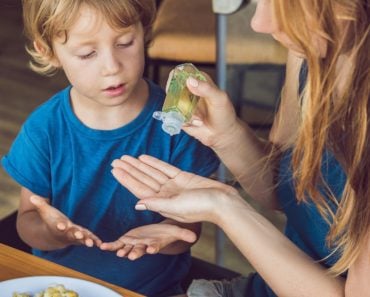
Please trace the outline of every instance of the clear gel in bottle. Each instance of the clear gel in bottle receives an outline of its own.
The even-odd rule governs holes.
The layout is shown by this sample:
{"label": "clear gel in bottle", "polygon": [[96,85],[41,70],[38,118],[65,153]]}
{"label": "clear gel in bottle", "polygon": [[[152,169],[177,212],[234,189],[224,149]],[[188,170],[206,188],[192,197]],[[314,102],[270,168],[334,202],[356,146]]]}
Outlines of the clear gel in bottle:
{"label": "clear gel in bottle", "polygon": [[196,107],[199,97],[191,93],[186,86],[186,80],[191,76],[199,80],[206,80],[204,76],[200,72],[192,63],[185,63],[175,67],[172,78],[169,83],[166,97],[161,111],[157,111],[152,114],[154,118],[163,122],[162,129],[171,136],[180,133],[182,125],[190,120],[193,113]]}

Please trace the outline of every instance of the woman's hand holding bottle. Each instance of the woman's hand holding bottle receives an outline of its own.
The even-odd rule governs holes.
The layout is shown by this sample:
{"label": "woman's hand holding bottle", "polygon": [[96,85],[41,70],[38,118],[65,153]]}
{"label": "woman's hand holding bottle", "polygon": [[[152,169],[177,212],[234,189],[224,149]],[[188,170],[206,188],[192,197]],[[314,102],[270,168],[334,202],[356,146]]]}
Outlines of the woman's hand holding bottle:
{"label": "woman's hand holding bottle", "polygon": [[188,88],[193,94],[201,97],[196,110],[189,124],[183,126],[183,130],[190,135],[196,138],[204,144],[215,150],[228,145],[234,136],[234,132],[238,131],[241,126],[234,109],[232,103],[225,92],[221,91],[213,82],[211,78],[206,73],[201,73],[206,77],[207,81],[198,80],[192,77],[188,78],[187,83]]}

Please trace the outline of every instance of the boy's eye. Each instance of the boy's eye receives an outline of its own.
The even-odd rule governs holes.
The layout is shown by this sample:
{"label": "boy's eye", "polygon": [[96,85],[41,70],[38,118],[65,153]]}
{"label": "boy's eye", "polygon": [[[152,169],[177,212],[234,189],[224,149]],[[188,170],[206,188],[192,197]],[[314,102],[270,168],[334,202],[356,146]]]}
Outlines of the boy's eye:
{"label": "boy's eye", "polygon": [[88,59],[92,57],[94,57],[92,56],[96,53],[94,52],[95,51],[91,52],[85,55],[79,55],[78,58],[82,60]]}
{"label": "boy's eye", "polygon": [[117,47],[124,48],[131,46],[134,42],[134,40],[131,41],[126,43],[121,43],[117,44]]}

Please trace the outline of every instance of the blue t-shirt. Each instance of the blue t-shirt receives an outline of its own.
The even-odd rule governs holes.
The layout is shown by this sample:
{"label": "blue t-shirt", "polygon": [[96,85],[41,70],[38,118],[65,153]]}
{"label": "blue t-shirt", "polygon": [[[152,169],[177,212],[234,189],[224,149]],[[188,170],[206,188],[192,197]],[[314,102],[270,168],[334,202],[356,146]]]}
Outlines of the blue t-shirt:
{"label": "blue t-shirt", "polygon": [[[313,202],[305,202],[299,203],[296,198],[291,167],[291,151],[287,151],[283,156],[280,163],[278,179],[277,195],[279,203],[287,219],[285,230],[285,235],[298,247],[314,260],[326,267],[331,267],[338,259],[338,254],[333,254],[331,249],[327,247],[326,240],[330,227],[321,215]],[[321,171],[325,180],[335,197],[341,197],[346,180],[346,176],[342,168],[338,162],[330,152],[326,151],[323,156]],[[277,297],[267,285],[260,275],[257,274],[252,277],[250,286],[252,294],[247,296],[260,297]],[[328,199],[327,201],[335,213],[336,208],[335,205]]]}
{"label": "blue t-shirt", "polygon": [[[142,154],[148,154],[185,170],[207,177],[218,168],[219,162],[212,150],[204,146],[200,142],[183,132],[172,137],[162,131],[161,122],[152,118],[153,112],[162,108],[165,93],[156,85],[148,81],[150,88],[149,100],[143,110],[133,121],[122,127],[112,130],[97,130],[89,128],[79,121],[72,109],[70,99],[71,86],[59,92],[33,112],[22,127],[8,154],[2,158],[2,166],[19,184],[36,194],[50,199],[51,205],[60,210],[74,222],[89,229],[106,242],[114,241],[131,229],[140,226],[159,222],[164,219],[159,214],[148,211],[135,211],[134,207],[138,199],[117,182],[111,173],[111,161],[124,155],[138,156]],[[112,252],[102,251],[95,247],[89,248],[82,246],[71,246],[60,250],[48,251],[34,250],[34,254],[49,260],[129,289],[151,296],[166,296],[179,293],[179,283],[187,273],[190,263],[190,252],[177,255],[146,255],[135,261],[119,258]]]}
{"label": "blue t-shirt", "polygon": [[[281,158],[278,173],[277,196],[279,204],[287,219],[285,230],[285,235],[298,247],[314,260],[319,262],[326,267],[331,267],[338,259],[338,254],[332,254],[333,251],[327,247],[326,240],[330,227],[312,201],[299,203],[296,198],[291,163],[291,150],[287,150]],[[342,194],[346,180],[346,176],[343,169],[331,152],[327,150],[323,153],[321,170],[323,178],[329,188],[336,198],[340,199]],[[255,274],[250,279],[249,296],[258,297],[277,297],[274,293],[268,286],[259,274]],[[302,92],[306,80],[307,72],[307,66],[304,62],[300,72],[300,86],[299,91]],[[333,202],[328,199],[326,200],[334,212],[336,212],[336,207]],[[322,193],[325,193],[324,188]]]}

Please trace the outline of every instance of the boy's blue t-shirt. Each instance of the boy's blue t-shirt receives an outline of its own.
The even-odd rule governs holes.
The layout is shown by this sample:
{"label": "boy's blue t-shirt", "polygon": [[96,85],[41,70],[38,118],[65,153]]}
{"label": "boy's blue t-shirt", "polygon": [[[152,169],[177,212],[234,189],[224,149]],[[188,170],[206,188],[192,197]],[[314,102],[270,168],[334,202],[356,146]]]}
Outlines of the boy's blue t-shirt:
{"label": "boy's blue t-shirt", "polygon": [[[150,88],[149,99],[144,109],[135,119],[123,127],[113,130],[94,130],[81,123],[72,110],[70,99],[70,87],[61,91],[33,112],[22,127],[8,154],[2,158],[2,166],[19,184],[36,194],[50,199],[51,205],[60,210],[74,222],[91,230],[105,242],[114,241],[134,227],[161,222],[164,218],[156,213],[148,211],[135,211],[134,207],[138,200],[135,196],[117,182],[111,173],[111,161],[124,155],[138,156],[142,154],[151,155],[185,170],[207,177],[218,168],[219,162],[212,150],[204,146],[200,142],[183,132],[171,137],[162,130],[161,122],[152,118],[153,112],[162,108],[165,93],[156,85],[148,81]],[[60,264],[94,276],[120,286],[151,296],[165,296],[178,293],[179,283],[186,274],[190,264],[190,252],[177,255],[146,255],[135,261],[117,257],[114,252],[102,251],[95,247],[89,248],[82,246],[71,246],[63,249],[52,251],[34,250],[34,254]]]}

